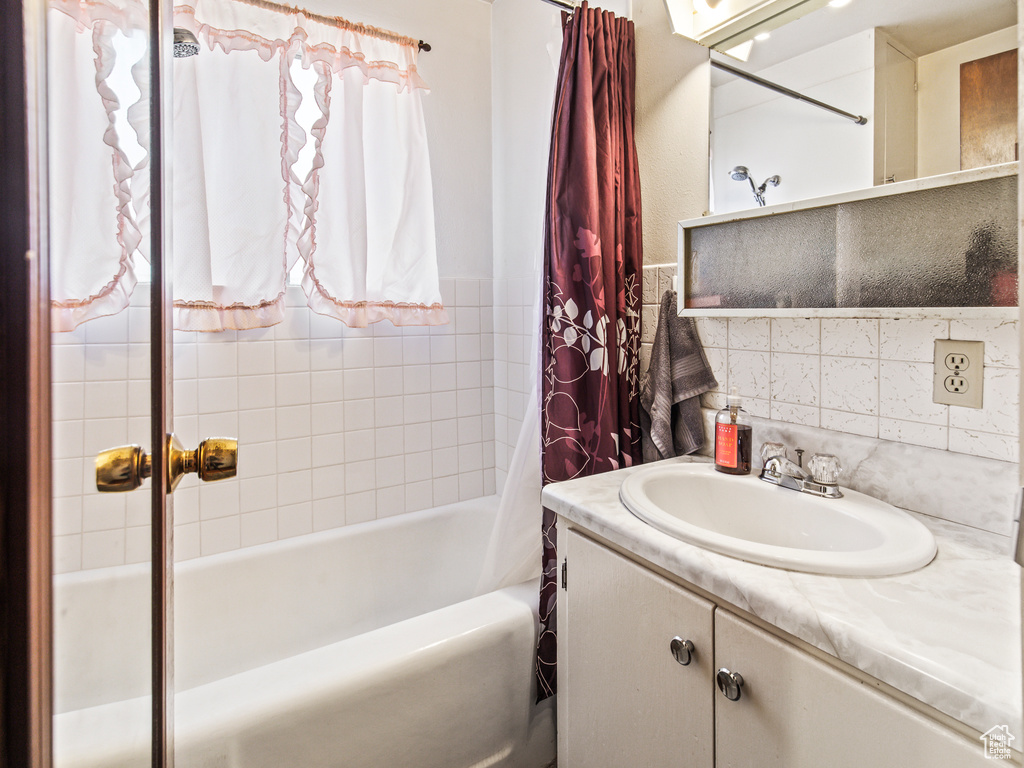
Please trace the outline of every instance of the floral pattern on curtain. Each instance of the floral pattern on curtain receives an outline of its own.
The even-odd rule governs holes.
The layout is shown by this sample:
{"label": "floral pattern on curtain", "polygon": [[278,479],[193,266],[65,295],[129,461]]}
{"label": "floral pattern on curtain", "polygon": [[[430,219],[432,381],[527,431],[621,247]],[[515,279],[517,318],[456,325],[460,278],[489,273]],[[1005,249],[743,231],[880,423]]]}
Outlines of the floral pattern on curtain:
{"label": "floral pattern on curtain", "polygon": [[[202,44],[199,56],[175,60],[173,173],[174,325],[178,330],[211,331],[265,327],[282,321],[288,271],[301,259],[307,301],[312,309],[357,327],[387,319],[398,325],[447,323],[438,287],[431,178],[421,99],[426,87],[416,68],[417,42],[385,31],[260,0],[198,0],[174,8],[175,26],[191,30]],[[134,166],[125,159],[113,116],[120,106],[106,80],[120,50],[103,42],[118,31],[128,36],[145,29],[145,5],[138,0],[50,0],[57,33],[68,39],[50,50],[75,50],[51,100],[74,130],[57,137],[52,187],[70,191],[53,205],[62,228],[53,248],[59,264],[53,278],[54,326],[65,331],[90,318],[119,311],[128,305],[143,248],[149,196],[145,157]],[[145,148],[147,66],[144,56],[132,70],[142,94],[127,120]],[[303,126],[297,117],[304,96],[295,81],[298,68],[313,72],[314,87],[304,95],[313,102],[315,116]],[[90,88],[82,88],[84,67],[94,75]]]}
{"label": "floral pattern on curtain", "polygon": [[[639,414],[639,324],[642,253],[639,174],[634,139],[635,54],[632,22],[584,3],[565,21],[550,152],[545,242],[544,308],[546,316],[542,331],[542,469],[545,484],[627,467],[641,461]],[[538,644],[538,700],[555,693],[557,561],[555,515],[545,509],[543,523],[543,573],[540,598],[541,632]]]}

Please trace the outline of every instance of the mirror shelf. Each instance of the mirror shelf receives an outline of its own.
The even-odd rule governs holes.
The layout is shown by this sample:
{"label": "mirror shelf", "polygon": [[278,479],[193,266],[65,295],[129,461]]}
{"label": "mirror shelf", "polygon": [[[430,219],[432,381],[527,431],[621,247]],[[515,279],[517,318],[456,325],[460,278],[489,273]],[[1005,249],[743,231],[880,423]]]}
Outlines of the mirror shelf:
{"label": "mirror shelf", "polygon": [[922,190],[946,187],[991,179],[1017,175],[1018,162],[1012,162],[996,165],[882,185],[825,196],[743,210],[710,215],[679,222],[680,231],[722,223],[770,216],[786,212],[825,207],[851,202],[892,196]]}
{"label": "mirror shelf", "polygon": [[681,315],[701,316],[1014,318],[1017,313],[1017,163],[1009,163],[766,207],[679,221],[679,272],[683,297]]}
{"label": "mirror shelf", "polygon": [[955,320],[986,319],[1004,321],[1015,321],[1018,317],[1018,307],[968,307],[964,308],[950,307],[892,307],[887,308],[685,308],[679,311],[679,316],[731,318],[805,318],[890,319],[932,319]]}

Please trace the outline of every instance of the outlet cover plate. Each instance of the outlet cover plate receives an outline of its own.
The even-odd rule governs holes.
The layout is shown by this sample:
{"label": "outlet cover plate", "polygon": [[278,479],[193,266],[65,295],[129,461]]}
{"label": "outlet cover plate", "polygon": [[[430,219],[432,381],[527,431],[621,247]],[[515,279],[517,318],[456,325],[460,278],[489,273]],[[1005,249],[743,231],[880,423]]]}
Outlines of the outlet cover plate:
{"label": "outlet cover plate", "polygon": [[981,409],[983,402],[984,366],[984,342],[942,339],[936,339],[934,345],[934,376],[933,399],[935,403]]}

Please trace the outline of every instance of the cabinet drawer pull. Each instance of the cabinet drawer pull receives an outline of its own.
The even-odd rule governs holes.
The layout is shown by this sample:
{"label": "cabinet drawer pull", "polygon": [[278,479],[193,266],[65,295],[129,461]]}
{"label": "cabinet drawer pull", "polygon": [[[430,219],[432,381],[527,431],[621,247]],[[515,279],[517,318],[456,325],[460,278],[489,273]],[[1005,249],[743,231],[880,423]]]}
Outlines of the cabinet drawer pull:
{"label": "cabinet drawer pull", "polygon": [[739,673],[731,672],[727,669],[723,667],[717,671],[716,679],[717,685],[722,694],[730,701],[738,701],[741,697],[741,689],[743,685],[743,678]]}
{"label": "cabinet drawer pull", "polygon": [[690,664],[695,650],[694,644],[689,640],[683,640],[681,637],[677,636],[670,641],[670,649],[673,656],[679,664],[686,666]]}

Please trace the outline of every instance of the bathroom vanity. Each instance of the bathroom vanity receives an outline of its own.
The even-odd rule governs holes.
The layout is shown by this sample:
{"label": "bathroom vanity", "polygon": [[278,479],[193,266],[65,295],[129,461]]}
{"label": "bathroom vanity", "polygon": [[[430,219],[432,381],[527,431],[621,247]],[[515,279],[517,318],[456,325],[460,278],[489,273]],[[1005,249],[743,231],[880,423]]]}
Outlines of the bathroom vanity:
{"label": "bathroom vanity", "polygon": [[743,562],[678,540],[634,517],[619,500],[619,486],[636,468],[547,486],[543,504],[559,513],[559,554],[564,563],[558,613],[558,755],[562,768],[613,766],[778,766],[782,768],[891,766],[932,768],[992,765],[984,747],[1004,732],[1021,735],[1020,666],[1017,576],[1000,537],[935,518],[917,516],[933,533],[939,548],[936,560],[922,569],[887,577],[838,577],[795,572]]}

